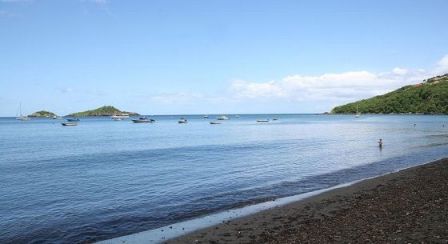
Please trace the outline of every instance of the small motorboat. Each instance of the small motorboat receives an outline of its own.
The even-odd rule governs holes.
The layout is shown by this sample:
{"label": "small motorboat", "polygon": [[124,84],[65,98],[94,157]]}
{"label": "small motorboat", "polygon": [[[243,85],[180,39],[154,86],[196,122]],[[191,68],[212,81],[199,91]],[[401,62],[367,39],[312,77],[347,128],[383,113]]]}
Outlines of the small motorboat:
{"label": "small motorboat", "polygon": [[221,122],[215,121],[210,121],[211,126],[212,125],[221,124]]}
{"label": "small motorboat", "polygon": [[180,124],[184,124],[188,123],[187,119],[183,118],[182,118],[177,122]]}
{"label": "small motorboat", "polygon": [[62,122],[62,124],[61,122],[62,126],[77,126],[77,123],[75,122]]}
{"label": "small motorboat", "polygon": [[274,118],[271,120],[276,121],[278,120],[278,118]]}
{"label": "small motorboat", "polygon": [[133,119],[132,122],[135,123],[152,123],[156,121],[153,119],[151,119],[147,117],[141,117],[137,119]]}
{"label": "small motorboat", "polygon": [[228,117],[223,115],[223,116],[218,117],[217,120],[228,120],[229,118]]}
{"label": "small motorboat", "polygon": [[81,120],[78,118],[67,118],[66,120],[69,122],[78,122]]}
{"label": "small motorboat", "polygon": [[208,119],[210,117],[208,115],[204,115],[203,117],[204,119]]}
{"label": "small motorboat", "polygon": [[269,122],[269,119],[264,119],[260,120],[257,120],[258,123],[265,123]]}

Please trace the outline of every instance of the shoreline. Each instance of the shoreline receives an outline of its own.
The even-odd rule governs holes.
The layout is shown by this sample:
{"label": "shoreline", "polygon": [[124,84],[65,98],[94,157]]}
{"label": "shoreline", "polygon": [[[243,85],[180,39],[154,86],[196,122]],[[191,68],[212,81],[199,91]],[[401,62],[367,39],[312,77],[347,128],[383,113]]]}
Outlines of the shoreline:
{"label": "shoreline", "polygon": [[429,242],[448,243],[448,158],[442,159],[379,176],[358,181],[351,185],[334,189],[291,203],[232,220],[165,241],[164,243],[295,243],[311,242],[315,243],[342,242]]}
{"label": "shoreline", "polygon": [[[448,168],[448,157],[418,165],[401,169],[381,175],[350,182],[324,189],[283,198],[213,214],[142,232],[101,241],[98,243],[235,243],[277,242],[256,239],[271,232],[275,233],[282,229],[281,224],[285,219],[296,219],[302,221],[315,220],[315,214],[326,216],[330,212],[344,209],[344,205],[350,204],[354,194],[362,194],[374,190],[379,186],[384,186],[388,182],[402,179],[416,171],[439,164]],[[300,216],[291,217],[291,213],[298,213],[303,211]],[[331,203],[319,203],[325,200]],[[320,206],[316,211],[315,206]],[[309,215],[310,210],[313,214]]]}

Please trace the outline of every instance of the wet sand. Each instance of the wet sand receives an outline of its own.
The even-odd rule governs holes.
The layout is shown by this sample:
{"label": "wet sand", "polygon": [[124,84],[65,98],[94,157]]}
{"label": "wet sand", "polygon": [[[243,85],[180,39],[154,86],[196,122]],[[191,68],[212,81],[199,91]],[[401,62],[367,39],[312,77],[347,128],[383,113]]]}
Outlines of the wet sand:
{"label": "wet sand", "polygon": [[448,158],[438,161],[360,182],[350,186],[333,190],[307,199],[230,221],[171,240],[165,243],[342,243],[382,243],[386,242],[401,243],[448,243]]}

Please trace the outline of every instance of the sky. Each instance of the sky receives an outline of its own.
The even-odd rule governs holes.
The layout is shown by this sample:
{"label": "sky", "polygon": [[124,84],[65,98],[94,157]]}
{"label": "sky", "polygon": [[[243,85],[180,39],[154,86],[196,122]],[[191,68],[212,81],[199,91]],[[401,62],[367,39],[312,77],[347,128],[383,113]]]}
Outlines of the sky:
{"label": "sky", "polygon": [[122,110],[150,114],[301,113],[314,113],[330,111],[334,106],[385,93],[405,85],[417,83],[426,78],[448,72],[448,0],[387,1],[347,0],[332,1],[312,0],[189,0],[0,0],[0,116],[16,116],[20,102],[23,113],[27,114],[44,109],[63,115],[111,104]]}

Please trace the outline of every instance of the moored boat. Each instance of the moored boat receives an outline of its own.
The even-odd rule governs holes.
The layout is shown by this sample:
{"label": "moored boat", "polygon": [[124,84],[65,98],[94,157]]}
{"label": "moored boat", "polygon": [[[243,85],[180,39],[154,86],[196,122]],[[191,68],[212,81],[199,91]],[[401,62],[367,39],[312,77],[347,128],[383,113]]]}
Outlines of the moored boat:
{"label": "moored boat", "polygon": [[75,122],[62,122],[62,124],[61,122],[62,126],[77,126],[77,123]]}
{"label": "moored boat", "polygon": [[188,123],[188,120],[184,118],[181,118],[178,122],[179,124],[183,124]]}
{"label": "moored boat", "polygon": [[269,119],[260,119],[262,120],[257,120],[258,123],[265,123],[269,122]]}
{"label": "moored boat", "polygon": [[141,117],[137,119],[132,119],[132,122],[135,123],[152,123],[156,121],[153,119],[151,119],[147,117]]}
{"label": "moored boat", "polygon": [[69,122],[78,122],[81,120],[78,118],[67,118],[66,120]]}
{"label": "moored boat", "polygon": [[112,115],[111,118],[112,120],[117,121],[118,121],[129,118],[129,115],[127,114],[115,114],[117,115]]}
{"label": "moored boat", "polygon": [[211,121],[209,122],[211,125],[220,124],[221,124],[221,122],[215,121]]}
{"label": "moored boat", "polygon": [[218,117],[217,120],[228,120],[229,118],[228,117],[223,115],[223,116]]}

